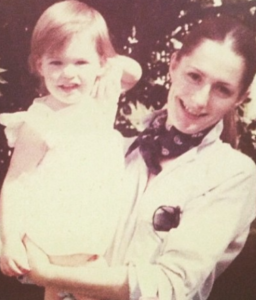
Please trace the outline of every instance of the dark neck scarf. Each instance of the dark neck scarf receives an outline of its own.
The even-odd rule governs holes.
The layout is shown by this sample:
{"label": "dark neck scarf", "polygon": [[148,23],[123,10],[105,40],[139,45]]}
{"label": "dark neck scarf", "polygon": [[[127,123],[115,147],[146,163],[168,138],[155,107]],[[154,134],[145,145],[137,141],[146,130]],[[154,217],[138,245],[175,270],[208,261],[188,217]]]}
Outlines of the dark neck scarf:
{"label": "dark neck scarf", "polygon": [[139,134],[135,141],[132,143],[127,152],[126,155],[127,156],[134,150],[138,147],[143,158],[149,170],[152,174],[156,174],[160,173],[162,169],[160,163],[163,158],[173,158],[177,157],[192,148],[199,145],[205,136],[213,127],[213,126],[204,130],[203,131],[192,135],[183,133],[178,130],[173,126],[169,129],[166,129],[167,112],[168,111],[164,110],[152,120],[147,128]]}

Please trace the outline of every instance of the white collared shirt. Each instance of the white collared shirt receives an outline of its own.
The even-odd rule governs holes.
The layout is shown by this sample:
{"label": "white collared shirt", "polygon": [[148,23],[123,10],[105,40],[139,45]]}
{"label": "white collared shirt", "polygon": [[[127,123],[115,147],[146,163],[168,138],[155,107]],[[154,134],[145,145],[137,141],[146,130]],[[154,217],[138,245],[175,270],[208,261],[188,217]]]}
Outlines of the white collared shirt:
{"label": "white collared shirt", "polygon": [[[165,165],[163,171],[148,184],[148,173],[145,163],[137,149],[129,155],[126,176],[127,188],[124,192],[124,204],[122,218],[112,247],[107,256],[111,265],[120,264],[126,264],[129,268],[130,299],[134,300],[151,297],[163,300],[205,300],[209,295],[215,278],[230,264],[243,248],[249,231],[250,224],[255,217],[256,207],[256,170],[255,165],[251,159],[218,139],[223,127],[220,121],[203,140],[201,144]],[[179,206],[182,212],[179,226],[167,232],[154,231],[152,224],[152,220],[155,210],[162,205],[173,206]]]}

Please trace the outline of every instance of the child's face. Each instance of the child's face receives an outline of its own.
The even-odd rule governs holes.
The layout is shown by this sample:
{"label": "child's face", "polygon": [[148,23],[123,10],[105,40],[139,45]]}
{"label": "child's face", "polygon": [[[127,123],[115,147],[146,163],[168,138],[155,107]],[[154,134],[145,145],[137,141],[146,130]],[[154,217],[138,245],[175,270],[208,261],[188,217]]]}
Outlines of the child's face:
{"label": "child's face", "polygon": [[100,75],[102,69],[100,59],[96,49],[95,43],[84,33],[78,33],[73,36],[68,44],[60,52],[52,54],[45,54],[38,62],[38,68],[39,72],[44,79],[47,90],[55,99],[65,104],[74,104],[85,98],[84,96],[89,95],[92,89],[94,83],[98,75]]}

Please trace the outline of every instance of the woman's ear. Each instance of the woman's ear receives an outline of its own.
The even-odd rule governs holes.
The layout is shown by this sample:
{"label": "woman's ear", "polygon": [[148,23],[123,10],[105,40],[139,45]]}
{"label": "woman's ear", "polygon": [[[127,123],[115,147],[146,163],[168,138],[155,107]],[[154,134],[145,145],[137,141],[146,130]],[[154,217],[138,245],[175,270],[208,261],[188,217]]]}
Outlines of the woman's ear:
{"label": "woman's ear", "polygon": [[236,102],[235,107],[241,106],[240,105],[244,102],[245,102],[246,99],[248,99],[250,92],[247,90],[244,94],[240,96],[240,99]]}
{"label": "woman's ear", "polygon": [[178,51],[174,52],[171,56],[169,67],[169,73],[172,78],[172,76],[173,71],[175,71],[175,68],[176,70],[178,63],[177,52]]}

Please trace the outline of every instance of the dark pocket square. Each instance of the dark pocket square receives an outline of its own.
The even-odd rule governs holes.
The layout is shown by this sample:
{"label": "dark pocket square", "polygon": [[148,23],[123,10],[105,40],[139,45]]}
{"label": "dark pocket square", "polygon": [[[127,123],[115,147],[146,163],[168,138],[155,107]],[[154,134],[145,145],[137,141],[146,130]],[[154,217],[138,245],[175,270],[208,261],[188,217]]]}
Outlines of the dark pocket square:
{"label": "dark pocket square", "polygon": [[153,218],[153,224],[154,230],[159,231],[168,231],[173,228],[177,228],[180,222],[180,216],[181,212],[180,207],[166,206],[159,206],[154,213]]}

